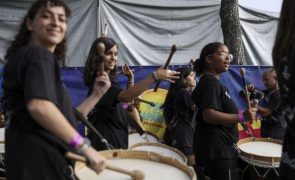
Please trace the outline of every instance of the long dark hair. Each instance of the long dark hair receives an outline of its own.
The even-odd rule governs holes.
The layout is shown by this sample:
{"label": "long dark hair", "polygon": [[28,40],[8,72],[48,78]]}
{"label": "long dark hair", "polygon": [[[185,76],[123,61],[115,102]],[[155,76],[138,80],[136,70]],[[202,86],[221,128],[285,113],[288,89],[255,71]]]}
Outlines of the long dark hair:
{"label": "long dark hair", "polygon": [[[99,56],[97,50],[97,44],[102,42],[105,46],[105,52],[106,52],[114,46],[118,44],[111,38],[107,37],[100,37],[93,42],[88,55],[84,69],[83,79],[86,86],[90,86],[93,79],[95,77],[98,70],[98,67],[95,61],[98,57]],[[116,80],[117,78],[117,67],[115,66],[113,70],[110,71],[109,75],[111,80]]]}
{"label": "long dark hair", "polygon": [[189,67],[184,67],[176,69],[177,72],[180,72],[179,79],[176,80],[175,83],[171,83],[167,94],[165,100],[164,104],[160,107],[163,108],[163,114],[165,118],[166,123],[169,124],[173,118],[175,113],[174,106],[175,105],[174,102],[173,102],[177,94],[180,89],[186,88],[185,83],[186,78],[188,77],[193,70]]}
{"label": "long dark hair", "polygon": [[272,53],[273,61],[274,68],[279,72],[281,71],[279,68],[280,61],[285,55],[286,57],[288,53],[294,45],[295,43],[295,18],[294,20],[295,14],[295,10],[294,12],[295,6],[295,1],[293,0],[283,0],[280,16],[280,19],[278,23],[278,27],[275,41]]}
{"label": "long dark hair", "polygon": [[202,51],[201,49],[200,57],[195,61],[194,65],[194,69],[198,75],[202,74],[208,67],[207,68],[206,58],[208,55],[212,55],[213,53],[217,52],[220,47],[223,46],[224,46],[224,44],[220,42],[212,42],[214,43],[210,43],[203,47]]}
{"label": "long dark hair", "polygon": [[[25,45],[29,43],[31,36],[31,32],[27,27],[26,23],[27,19],[33,20],[40,9],[41,8],[48,7],[48,6],[52,7],[56,6],[60,6],[64,8],[67,17],[69,17],[71,13],[71,12],[69,8],[63,1],[59,0],[39,0],[35,2],[34,2],[28,11],[22,22],[19,30],[7,51],[6,55],[5,56],[5,61],[8,62],[13,53],[14,53],[20,48]],[[60,61],[60,64],[64,64],[65,59],[66,47],[66,37],[65,37],[62,42],[57,45],[55,49],[54,54],[58,61]]]}

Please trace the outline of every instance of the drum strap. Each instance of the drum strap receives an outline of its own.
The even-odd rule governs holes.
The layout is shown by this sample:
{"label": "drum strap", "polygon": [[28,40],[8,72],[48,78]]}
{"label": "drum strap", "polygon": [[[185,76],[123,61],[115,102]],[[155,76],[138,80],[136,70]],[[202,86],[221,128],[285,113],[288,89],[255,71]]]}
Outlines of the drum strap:
{"label": "drum strap", "polygon": [[228,143],[231,144],[236,151],[237,152],[237,156],[240,152],[240,151],[237,145],[230,137],[226,131],[222,128],[219,128],[223,131],[219,131],[225,136],[223,137],[226,137]]}
{"label": "drum strap", "polygon": [[83,124],[87,126],[89,130],[91,130],[101,141],[108,149],[116,149],[110,144],[109,144],[107,140],[102,136],[100,132],[98,132],[96,128],[87,120],[86,119],[75,107],[74,109],[74,113],[76,118],[82,122],[83,122]]}

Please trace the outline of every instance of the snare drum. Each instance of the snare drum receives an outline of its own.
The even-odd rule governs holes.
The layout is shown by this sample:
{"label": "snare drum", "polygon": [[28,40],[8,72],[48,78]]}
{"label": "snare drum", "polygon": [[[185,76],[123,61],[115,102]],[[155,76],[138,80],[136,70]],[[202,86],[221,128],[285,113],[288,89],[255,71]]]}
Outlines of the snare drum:
{"label": "snare drum", "polygon": [[159,141],[158,137],[151,133],[146,131],[146,134],[141,135],[135,131],[133,131],[129,133],[128,140],[128,147],[129,147],[135,144],[142,142],[151,142],[158,143]]}
{"label": "snare drum", "polygon": [[185,155],[182,152],[175,148],[168,146],[164,144],[158,143],[153,143],[144,142],[136,144],[135,144],[129,147],[128,149],[131,150],[137,150],[142,151],[153,152],[161,154],[161,155],[170,157],[175,159],[185,164],[187,163],[187,159]]}
{"label": "snare drum", "polygon": [[[138,151],[116,150],[108,150],[106,151],[101,151],[100,153],[107,158],[107,164],[129,170],[129,171],[138,170],[142,171],[145,175],[145,180],[167,179],[172,180],[196,180],[196,174],[192,168],[172,158],[167,157],[151,152]],[[132,178],[128,175],[116,172],[106,169],[98,175],[93,171],[88,168],[84,163],[78,162],[75,165],[75,172],[77,177],[81,180],[103,180],[107,179],[126,180],[132,180]]]}
{"label": "snare drum", "polygon": [[283,141],[274,139],[268,138],[247,138],[240,140],[237,144],[238,148],[240,151],[239,155],[241,159],[242,159],[248,163],[255,166],[269,168],[275,168],[279,167],[280,162],[281,158],[282,146],[282,142]]}

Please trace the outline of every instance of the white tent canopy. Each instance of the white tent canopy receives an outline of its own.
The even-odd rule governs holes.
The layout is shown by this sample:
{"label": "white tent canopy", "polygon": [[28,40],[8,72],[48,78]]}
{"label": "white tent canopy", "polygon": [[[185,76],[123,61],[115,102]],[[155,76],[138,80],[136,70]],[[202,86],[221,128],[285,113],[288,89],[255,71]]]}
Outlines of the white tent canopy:
{"label": "white tent canopy", "polygon": [[[97,5],[97,0],[69,0],[67,1],[72,11],[72,16],[69,21],[67,66],[76,67],[80,67],[84,66],[86,57],[92,43],[104,29],[106,22],[108,25],[107,36],[114,38],[119,43],[119,64],[138,65],[162,65],[166,60],[172,44],[176,44],[178,48],[172,61],[171,64],[187,64],[190,59],[198,57],[201,49],[205,44],[215,41],[223,41],[219,15],[220,1],[212,0],[153,0],[147,1],[125,0],[100,0]],[[277,12],[261,11],[259,12],[240,6],[239,9],[243,40],[247,65],[272,65],[271,54],[279,14]],[[18,29],[17,24],[21,23],[22,17],[31,3],[31,1],[18,1],[0,0],[0,58],[2,61],[6,50]]]}

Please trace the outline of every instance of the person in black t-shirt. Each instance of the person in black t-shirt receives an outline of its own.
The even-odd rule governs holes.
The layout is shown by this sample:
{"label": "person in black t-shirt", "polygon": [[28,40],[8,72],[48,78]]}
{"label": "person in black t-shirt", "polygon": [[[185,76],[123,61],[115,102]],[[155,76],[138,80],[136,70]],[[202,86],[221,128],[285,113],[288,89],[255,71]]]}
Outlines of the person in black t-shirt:
{"label": "person in black t-shirt", "polygon": [[[88,166],[98,173],[104,169],[106,160],[100,153],[90,146],[89,141],[85,139],[76,131],[75,127],[77,124],[70,98],[61,79],[58,62],[63,63],[65,55],[65,36],[67,29],[67,19],[70,14],[70,11],[66,4],[59,0],[38,0],[33,3],[22,23],[19,31],[11,45],[8,49],[5,57],[6,63],[4,68],[3,83],[4,94],[6,102],[5,112],[7,113],[7,124],[5,138],[5,158],[6,178],[12,180],[19,180],[23,179],[28,180],[65,180],[74,179],[72,163],[64,157],[65,152],[71,150],[76,150],[90,162]],[[107,73],[101,76],[97,76],[93,88],[93,93],[77,107],[85,117],[111,85]]]}
{"label": "person in black t-shirt", "polygon": [[194,145],[196,158],[197,162],[204,166],[211,180],[225,180],[232,179],[236,180],[240,179],[239,163],[236,150],[235,150],[234,145],[238,139],[238,134],[237,123],[241,121],[246,121],[254,119],[256,115],[257,108],[251,108],[248,110],[239,112],[235,104],[231,98],[228,89],[220,83],[219,78],[220,74],[228,70],[232,57],[226,45],[218,42],[214,42],[206,45],[201,51],[200,58],[195,61],[194,67],[197,73],[201,74],[201,77],[197,85],[192,94],[192,98],[198,108],[197,123],[194,138]]}
{"label": "person in black t-shirt", "polygon": [[277,74],[281,97],[281,103],[283,111],[283,119],[286,121],[287,125],[283,142],[283,146],[281,162],[280,167],[280,178],[283,180],[293,180],[295,176],[295,70],[295,30],[294,26],[295,22],[294,16],[295,17],[295,0],[283,0],[276,38],[273,50],[272,52],[274,68]]}
{"label": "person in black t-shirt", "polygon": [[263,81],[267,89],[263,90],[264,96],[263,101],[264,106],[258,106],[258,111],[256,112],[262,115],[263,119],[261,123],[261,137],[268,137],[276,139],[283,139],[286,123],[282,117],[282,113],[281,100],[279,92],[279,87],[278,85],[276,72],[272,69],[268,70],[266,70],[263,74]]}
{"label": "person in black t-shirt", "polygon": [[166,141],[171,141],[167,143],[167,144],[176,148],[183,152],[187,156],[188,160],[188,165],[195,166],[195,159],[193,149],[193,136],[195,128],[195,120],[193,117],[195,110],[195,106],[191,98],[191,93],[193,89],[196,85],[195,74],[192,69],[187,67],[183,67],[175,70],[180,72],[180,77],[175,83],[171,84],[167,95],[164,103],[162,106],[165,120],[167,127],[168,127],[164,136]]}
{"label": "person in black t-shirt", "polygon": [[[117,72],[118,50],[118,46],[116,42],[112,39],[107,37],[100,37],[94,41],[91,47],[86,63],[84,71],[84,84],[89,87],[89,93],[91,93],[94,79],[92,74],[96,74],[100,68],[96,61],[96,60],[99,55],[97,49],[97,45],[102,42],[105,46],[104,56],[103,57],[104,71],[109,74],[111,82],[111,87],[91,112],[88,117],[89,120],[95,127],[114,148],[121,148],[125,149],[128,148],[128,124],[120,118],[116,112],[116,105],[120,102],[130,102],[136,98],[142,93],[150,87],[155,81],[160,80],[166,80],[171,82],[175,82],[173,80],[178,78],[178,72],[173,71],[166,69],[160,68],[135,85],[124,90],[120,87],[117,81]],[[95,136],[90,132],[88,133],[92,139],[94,147],[98,150],[108,149],[102,142]]]}

